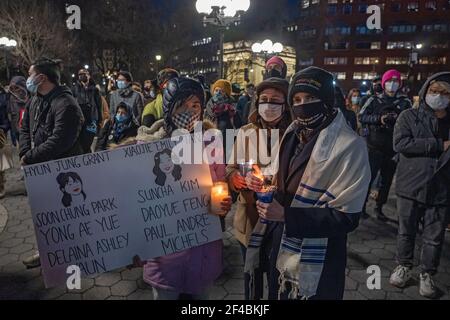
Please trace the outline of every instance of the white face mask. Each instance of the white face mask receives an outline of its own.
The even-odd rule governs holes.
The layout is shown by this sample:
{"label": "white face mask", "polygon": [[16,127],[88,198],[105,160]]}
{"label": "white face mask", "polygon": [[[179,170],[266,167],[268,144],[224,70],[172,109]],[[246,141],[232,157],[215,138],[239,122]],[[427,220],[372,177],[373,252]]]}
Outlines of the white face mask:
{"label": "white face mask", "polygon": [[426,104],[432,108],[435,111],[443,110],[447,108],[450,104],[450,98],[446,96],[444,96],[440,94],[427,94],[426,97]]}
{"label": "white face mask", "polygon": [[385,83],[385,88],[387,92],[397,92],[400,86],[398,82],[390,81],[389,81]]}
{"label": "white face mask", "polygon": [[284,102],[283,104],[277,103],[261,103],[263,104],[259,104],[258,109],[259,114],[265,122],[272,122],[279,119],[282,115],[284,110]]}

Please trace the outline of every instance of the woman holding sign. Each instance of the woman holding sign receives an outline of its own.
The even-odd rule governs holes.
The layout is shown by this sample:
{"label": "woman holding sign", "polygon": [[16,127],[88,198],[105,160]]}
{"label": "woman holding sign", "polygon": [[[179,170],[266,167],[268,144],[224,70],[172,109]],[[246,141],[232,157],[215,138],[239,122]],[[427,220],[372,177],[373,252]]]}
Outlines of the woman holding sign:
{"label": "woman holding sign", "polygon": [[[187,295],[192,299],[207,299],[209,289],[222,272],[222,260],[223,242],[219,240],[177,253],[143,262],[136,256],[134,266],[143,266],[144,275],[144,281],[152,286],[155,300],[177,300],[182,295]],[[155,122],[151,128],[141,127],[137,138],[138,142],[152,142],[169,138],[176,129],[184,129],[192,133],[197,122],[202,120],[205,103],[204,91],[200,83],[192,79],[184,78],[178,78],[170,80],[164,93],[164,119]],[[213,182],[225,181],[225,165],[210,165]],[[231,208],[231,198],[224,193],[221,205],[222,212],[228,212]],[[212,128],[212,124],[204,121],[203,126],[204,130]]]}

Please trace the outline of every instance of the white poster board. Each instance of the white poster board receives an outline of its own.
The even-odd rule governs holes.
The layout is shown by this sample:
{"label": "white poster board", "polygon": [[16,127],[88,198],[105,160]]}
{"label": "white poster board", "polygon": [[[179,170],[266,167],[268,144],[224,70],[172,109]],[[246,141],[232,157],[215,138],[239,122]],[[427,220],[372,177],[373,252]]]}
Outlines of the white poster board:
{"label": "white poster board", "polygon": [[91,154],[24,167],[25,178],[41,260],[45,284],[49,287],[65,284],[69,275],[65,273],[69,265],[77,265],[86,277],[130,265],[134,256],[138,255],[144,260],[167,255],[221,239],[222,235],[219,217],[207,214],[212,183],[208,164],[196,165],[187,164],[175,165],[171,160],[171,150],[176,144],[169,139],[153,143],[129,146],[114,150]]}

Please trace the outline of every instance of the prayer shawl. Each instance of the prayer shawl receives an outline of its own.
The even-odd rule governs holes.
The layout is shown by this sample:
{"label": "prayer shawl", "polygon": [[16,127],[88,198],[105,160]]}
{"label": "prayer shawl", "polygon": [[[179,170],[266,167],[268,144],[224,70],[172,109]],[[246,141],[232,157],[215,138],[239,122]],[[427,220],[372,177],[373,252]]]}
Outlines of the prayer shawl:
{"label": "prayer shawl", "polygon": [[[291,208],[330,208],[348,214],[361,212],[365,201],[371,177],[366,144],[347,124],[340,110],[332,123],[320,133],[292,203]],[[316,295],[327,250],[328,238],[303,239],[287,238],[285,229],[282,239],[277,261],[277,268],[280,273],[280,296],[286,289],[286,283],[292,284],[288,299],[308,299]],[[269,225],[258,222],[250,239],[245,266],[245,272],[249,273],[251,279],[250,283],[252,294],[254,293],[254,270],[259,267],[260,248]],[[299,124],[295,121],[288,129],[285,135],[299,128]],[[297,214],[302,214],[300,209]]]}

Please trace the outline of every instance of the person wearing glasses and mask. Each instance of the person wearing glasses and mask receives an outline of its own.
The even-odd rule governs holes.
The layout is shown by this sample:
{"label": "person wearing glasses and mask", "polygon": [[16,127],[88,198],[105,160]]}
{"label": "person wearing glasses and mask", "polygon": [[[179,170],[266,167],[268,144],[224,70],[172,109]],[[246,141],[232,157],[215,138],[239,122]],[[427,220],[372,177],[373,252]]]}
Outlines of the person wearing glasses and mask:
{"label": "person wearing glasses and mask", "polygon": [[399,153],[399,159],[396,183],[397,205],[399,220],[397,257],[398,265],[393,272],[390,279],[391,284],[402,289],[412,277],[412,271],[415,248],[415,242],[419,220],[423,219],[422,243],[419,269],[420,275],[419,293],[426,298],[435,298],[439,292],[433,280],[437,272],[444,242],[445,225],[450,206],[450,72],[442,72],[432,76],[427,80],[419,94],[420,102],[418,109],[409,109],[401,114],[394,128],[394,150]]}

